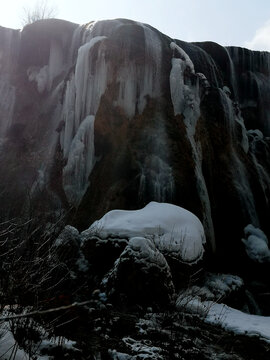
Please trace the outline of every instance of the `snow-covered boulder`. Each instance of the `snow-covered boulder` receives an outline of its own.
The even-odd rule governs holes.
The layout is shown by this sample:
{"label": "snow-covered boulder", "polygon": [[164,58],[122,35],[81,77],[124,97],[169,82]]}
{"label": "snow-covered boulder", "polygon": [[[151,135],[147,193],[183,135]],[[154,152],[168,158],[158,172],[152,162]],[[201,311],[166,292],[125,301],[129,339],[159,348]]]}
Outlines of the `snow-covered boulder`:
{"label": "snow-covered boulder", "polygon": [[104,284],[107,285],[108,289],[112,296],[118,297],[120,293],[126,296],[128,304],[129,303],[160,304],[170,302],[174,293],[174,286],[172,280],[171,272],[168,264],[165,258],[157,248],[153,240],[141,237],[135,237],[130,239],[129,243],[119,258],[115,263],[114,267],[104,280]]}
{"label": "snow-covered boulder", "polygon": [[85,238],[95,235],[104,240],[108,238],[129,239],[136,237],[152,239],[152,240],[161,253],[178,259],[179,261],[190,264],[198,262],[202,257],[204,252],[205,236],[203,227],[199,219],[192,213],[178,206],[166,203],[151,202],[140,210],[113,210],[104,215],[100,220],[94,222],[89,229],[81,234]]}
{"label": "snow-covered boulder", "polygon": [[254,261],[259,263],[263,263],[270,262],[270,251],[267,238],[263,231],[258,228],[256,228],[251,224],[247,225],[244,230],[245,235],[245,239],[242,239],[243,244],[244,242],[246,252],[249,258]]}

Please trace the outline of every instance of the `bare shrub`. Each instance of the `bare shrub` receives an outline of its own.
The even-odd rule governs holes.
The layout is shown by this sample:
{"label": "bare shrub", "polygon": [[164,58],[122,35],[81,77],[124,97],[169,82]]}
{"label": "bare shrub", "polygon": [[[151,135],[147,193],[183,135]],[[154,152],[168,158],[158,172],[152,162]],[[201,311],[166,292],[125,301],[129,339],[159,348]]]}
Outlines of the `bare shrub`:
{"label": "bare shrub", "polygon": [[22,14],[21,22],[22,26],[33,23],[39,20],[46,19],[55,18],[57,15],[57,10],[54,6],[50,6],[47,0],[38,0],[32,8],[26,7],[23,8],[23,16]]}

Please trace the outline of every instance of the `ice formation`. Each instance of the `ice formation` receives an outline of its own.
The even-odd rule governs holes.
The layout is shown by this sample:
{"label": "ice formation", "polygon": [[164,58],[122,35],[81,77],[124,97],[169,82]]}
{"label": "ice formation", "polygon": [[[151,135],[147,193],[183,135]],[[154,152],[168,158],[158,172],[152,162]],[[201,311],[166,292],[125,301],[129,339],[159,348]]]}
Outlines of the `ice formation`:
{"label": "ice formation", "polygon": [[146,157],[141,171],[142,171],[140,179],[139,194],[139,198],[142,199],[145,193],[151,194],[152,199],[159,202],[171,201],[173,200],[174,186],[174,181],[172,169],[166,162],[156,155],[150,155]]}
{"label": "ice formation", "polygon": [[[81,45],[78,50],[75,71],[70,77],[66,85],[62,115],[64,125],[61,134],[61,143],[64,156],[68,160],[63,172],[63,185],[69,202],[76,205],[81,199],[88,185],[88,178],[93,167],[94,146],[89,140],[84,146],[84,151],[82,148],[81,123],[90,116],[95,116],[100,104],[101,98],[112,81],[116,81],[119,86],[118,98],[114,102],[114,106],[120,106],[129,118],[133,117],[137,111],[142,112],[146,104],[146,95],[153,97],[160,96],[161,55],[162,51],[160,39],[157,33],[145,25],[138,23],[137,26],[142,27],[145,40],[145,62],[141,67],[130,59],[130,53],[131,41],[127,43],[122,53],[123,63],[121,67],[117,67],[114,80],[112,75],[115,71],[106,58],[109,51],[104,41],[115,33],[123,24],[117,20],[109,22],[97,22],[76,30],[73,39],[73,43],[78,42],[79,33],[83,33]],[[33,76],[39,83],[39,87],[43,88],[45,82],[39,73]],[[78,147],[78,137],[81,137],[80,141],[81,151]],[[94,132],[94,124],[88,131]],[[87,137],[94,139],[94,134]],[[79,179],[79,169],[82,174]],[[163,199],[160,195],[157,200]],[[82,153],[87,153],[86,158]]]}
{"label": "ice formation", "polygon": [[[88,179],[95,162],[94,155],[94,123],[95,115],[99,105],[100,99],[106,89],[107,83],[107,69],[104,52],[100,47],[100,43],[107,37],[103,36],[96,36],[89,39],[87,43],[82,45],[79,49],[76,63],[75,72],[71,77],[67,83],[64,101],[63,114],[64,127],[61,136],[61,141],[64,157],[67,158],[67,163],[63,170],[63,185],[67,198],[71,204],[78,205],[89,184]],[[93,59],[93,53],[95,46],[99,46],[98,50],[98,58],[95,62]]]}
{"label": "ice formation", "polygon": [[[175,42],[171,42],[170,46],[173,52],[172,65],[170,76],[170,83],[171,97],[175,115],[182,114],[184,117],[184,122],[186,126],[187,136],[191,145],[193,158],[195,165],[195,171],[197,183],[197,189],[203,208],[204,217],[203,222],[207,236],[209,237],[213,252],[215,249],[215,238],[211,212],[211,206],[207,188],[202,171],[202,158],[200,141],[196,142],[194,137],[196,129],[196,125],[200,115],[200,107],[199,84],[200,75],[196,77],[194,70],[194,66],[188,55]],[[194,85],[186,76],[186,72],[194,74],[196,79]]]}
{"label": "ice formation", "polygon": [[[43,188],[52,195],[54,204],[61,206],[78,206],[85,194],[91,180],[91,173],[96,163],[94,140],[102,146],[104,132],[112,144],[116,136],[110,132],[110,122],[123,122],[119,134],[121,138],[127,129],[138,141],[132,150],[132,166],[137,172],[135,190],[141,204],[151,200],[172,202],[175,198],[180,203],[185,196],[179,186],[181,167],[186,171],[185,166],[177,157],[173,132],[181,121],[179,144],[183,135],[190,144],[185,150],[194,173],[199,200],[197,204],[192,203],[202,215],[202,220],[206,235],[215,250],[215,238],[210,200],[216,195],[213,176],[218,176],[211,168],[209,152],[216,151],[216,143],[210,136],[223,138],[219,130],[225,129],[224,141],[229,143],[227,156],[224,162],[224,174],[229,173],[230,180],[221,184],[226,192],[233,188],[231,199],[238,205],[244,222],[259,226],[259,221],[256,211],[261,200],[257,194],[264,192],[266,209],[269,204],[270,181],[266,161],[260,152],[261,147],[267,155],[267,137],[270,133],[269,106],[270,77],[269,54],[250,51],[238,48],[225,48],[213,43],[187,43],[169,38],[147,25],[122,19],[92,22],[81,26],[61,21],[46,22],[31,26],[21,32],[0,28],[0,143],[3,150],[8,142],[9,131],[18,124],[22,125],[22,144],[26,145],[26,162],[31,164],[29,186],[31,196]],[[153,147],[144,152],[135,147],[147,132],[156,135]],[[221,114],[213,125],[209,107],[205,111],[205,104],[210,105],[217,98],[217,105],[212,108]],[[221,214],[223,197],[219,195],[214,206]],[[46,38],[44,45],[38,52],[36,47]],[[245,122],[248,129],[255,125],[259,130],[246,131]],[[16,172],[14,179],[20,179],[20,174]],[[51,184],[58,181],[57,190]],[[95,128],[100,137],[94,137]],[[103,159],[109,155],[106,148]],[[108,108],[108,122],[105,114]],[[55,169],[58,175],[53,178]]]}
{"label": "ice formation", "polygon": [[82,122],[71,144],[69,153],[67,163],[63,170],[63,185],[67,196],[70,202],[77,205],[79,200],[82,198],[89,184],[88,179],[95,163],[94,148],[94,123],[95,117],[92,115],[88,115]]}
{"label": "ice formation", "polygon": [[135,237],[149,237],[153,239],[157,247],[161,253],[170,255],[186,263],[192,263],[196,262],[202,258],[204,251],[205,238],[203,226],[200,221],[195,215],[188,211],[175,205],[164,203],[151,202],[142,209],[130,211],[122,210],[113,210],[104,215],[104,217],[92,224],[89,229],[82,233],[84,235],[94,233],[99,237],[103,239],[110,237],[131,239]]}

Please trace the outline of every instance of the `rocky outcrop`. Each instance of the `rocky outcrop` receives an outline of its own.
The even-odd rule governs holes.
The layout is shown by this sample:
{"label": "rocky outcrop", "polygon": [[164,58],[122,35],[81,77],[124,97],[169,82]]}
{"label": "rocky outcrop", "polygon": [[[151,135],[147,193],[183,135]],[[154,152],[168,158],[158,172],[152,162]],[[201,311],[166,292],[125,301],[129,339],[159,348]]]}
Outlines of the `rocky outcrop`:
{"label": "rocky outcrop", "polygon": [[57,213],[61,209],[76,209],[71,219],[81,230],[111,209],[138,209],[150,201],[165,201],[179,205],[195,213],[203,223],[209,248],[225,257],[231,255],[231,264],[237,266],[239,254],[245,254],[241,240],[243,228],[249,224],[261,228],[268,236],[270,232],[268,217],[270,188],[269,137],[270,132],[269,105],[269,54],[234,47],[224,48],[214,43],[187,43],[169,38],[150,26],[122,19],[89,23],[81,26],[60,20],[39,21],[24,28],[21,32],[0,27],[0,171],[1,216],[6,217],[23,212],[32,216],[37,212]]}

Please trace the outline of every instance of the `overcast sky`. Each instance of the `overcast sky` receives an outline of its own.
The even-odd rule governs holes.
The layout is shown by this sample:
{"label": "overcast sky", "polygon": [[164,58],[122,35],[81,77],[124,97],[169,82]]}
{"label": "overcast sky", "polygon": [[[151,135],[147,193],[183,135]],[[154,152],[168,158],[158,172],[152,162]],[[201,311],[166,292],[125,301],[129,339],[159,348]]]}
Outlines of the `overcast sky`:
{"label": "overcast sky", "polygon": [[[49,6],[57,8],[57,17],[79,23],[83,23],[95,20],[123,17],[150,24],[173,38],[189,41],[202,41],[209,40],[217,42],[223,45],[229,45],[242,46],[259,50],[270,50],[270,0],[156,0],[47,0]],[[23,7],[32,8],[37,0],[0,0],[0,25],[15,28],[21,28],[21,20],[23,13]]]}

